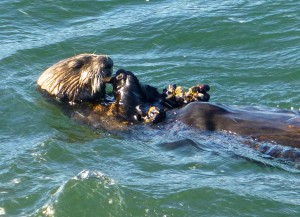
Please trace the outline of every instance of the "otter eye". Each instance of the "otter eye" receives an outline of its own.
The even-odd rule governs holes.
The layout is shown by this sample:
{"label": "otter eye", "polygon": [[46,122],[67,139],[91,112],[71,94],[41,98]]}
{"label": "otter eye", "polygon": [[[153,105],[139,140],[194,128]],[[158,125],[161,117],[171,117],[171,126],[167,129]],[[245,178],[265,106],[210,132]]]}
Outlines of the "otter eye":
{"label": "otter eye", "polygon": [[74,68],[79,69],[84,65],[84,61],[80,60],[77,60],[74,65]]}

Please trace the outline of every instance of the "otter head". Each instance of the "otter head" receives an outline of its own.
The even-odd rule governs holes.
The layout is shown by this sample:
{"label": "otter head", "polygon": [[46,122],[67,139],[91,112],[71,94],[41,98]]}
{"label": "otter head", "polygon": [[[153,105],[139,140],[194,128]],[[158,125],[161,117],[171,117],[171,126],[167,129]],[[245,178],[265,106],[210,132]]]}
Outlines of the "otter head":
{"label": "otter head", "polygon": [[113,68],[113,63],[112,59],[105,55],[87,54],[82,54],[63,60],[52,66],[42,73],[37,82],[39,89],[60,100],[65,101],[74,102],[89,101],[93,101],[103,99],[105,95],[105,79],[110,76],[111,76]]}

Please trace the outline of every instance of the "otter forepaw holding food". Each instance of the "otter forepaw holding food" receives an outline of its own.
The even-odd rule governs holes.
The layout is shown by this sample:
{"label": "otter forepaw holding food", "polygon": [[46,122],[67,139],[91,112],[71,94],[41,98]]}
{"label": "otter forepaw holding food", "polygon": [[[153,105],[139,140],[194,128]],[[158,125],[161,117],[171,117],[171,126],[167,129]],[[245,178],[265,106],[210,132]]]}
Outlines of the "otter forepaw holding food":
{"label": "otter forepaw holding food", "polygon": [[136,118],[139,121],[143,121],[146,123],[157,123],[163,121],[166,117],[166,112],[162,105],[158,104],[153,105],[149,104],[143,104],[136,107],[138,114]]}
{"label": "otter forepaw holding food", "polygon": [[181,107],[192,102],[199,101],[208,102],[211,96],[207,93],[210,89],[209,85],[203,84],[199,84],[196,86],[191,87],[186,93],[184,90],[184,88],[175,84],[171,85],[171,83],[167,88],[163,90],[163,92],[162,97],[163,95],[162,101],[165,106],[172,109],[172,108],[176,108]]}

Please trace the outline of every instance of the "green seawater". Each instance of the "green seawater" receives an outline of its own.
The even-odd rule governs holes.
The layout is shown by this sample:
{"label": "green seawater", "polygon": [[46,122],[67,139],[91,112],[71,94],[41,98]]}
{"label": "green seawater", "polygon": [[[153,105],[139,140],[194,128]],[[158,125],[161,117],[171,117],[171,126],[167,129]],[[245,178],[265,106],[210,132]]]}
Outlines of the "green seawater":
{"label": "green seawater", "polygon": [[[115,63],[115,69],[124,68],[134,72],[141,81],[162,89],[172,82],[187,87],[204,82],[211,86],[211,101],[228,105],[250,105],[300,111],[300,2],[296,0],[259,1],[237,0],[208,1],[202,0],[142,0],[138,1],[86,0],[55,1],[51,0],[1,0],[0,5],[0,172],[0,216],[105,216],[250,216],[300,216],[300,181],[299,166],[270,158],[242,145],[243,138],[231,134],[194,131],[178,123],[166,130],[155,128],[150,132],[139,130],[124,134],[114,134],[104,131],[96,131],[69,118],[56,106],[44,99],[36,89],[36,80],[45,69],[60,60],[81,53],[109,54]],[[189,137],[199,144],[201,151],[188,145],[171,149],[160,147],[161,143],[181,140]]]}

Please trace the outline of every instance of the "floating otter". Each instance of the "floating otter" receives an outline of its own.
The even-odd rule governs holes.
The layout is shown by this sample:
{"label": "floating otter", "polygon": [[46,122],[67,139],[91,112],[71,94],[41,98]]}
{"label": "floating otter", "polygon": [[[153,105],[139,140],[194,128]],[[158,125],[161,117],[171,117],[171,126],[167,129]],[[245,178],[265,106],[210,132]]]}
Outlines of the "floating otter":
{"label": "floating otter", "polygon": [[82,54],[60,61],[46,70],[39,78],[37,82],[39,89],[48,94],[62,101],[74,102],[91,101],[96,101],[104,98],[105,92],[105,78],[112,76],[113,66],[113,62],[111,58],[105,55],[87,54]]}
{"label": "floating otter", "polygon": [[[196,128],[212,131],[221,131],[223,130],[264,141],[274,142],[286,146],[300,148],[300,118],[298,113],[279,110],[267,110],[251,108],[240,108],[228,107],[207,102],[210,98],[207,92],[210,89],[208,85],[200,85],[190,88],[188,92],[184,92],[182,88],[177,86],[171,85],[160,94],[157,89],[149,85],[145,85],[141,84],[135,75],[131,72],[121,69],[111,78],[113,62],[109,57],[90,54],[83,54],[59,62],[45,71],[38,80],[38,84],[41,90],[45,91],[50,95],[62,100],[77,102],[77,107],[73,107],[72,116],[76,119],[88,124],[96,128],[104,128],[110,130],[122,130],[133,124],[141,122],[141,121],[155,123],[163,121],[167,116],[170,124],[174,120],[179,121]],[[113,92],[114,96],[112,101],[108,102],[104,100],[106,83],[111,83],[113,86]]]}

